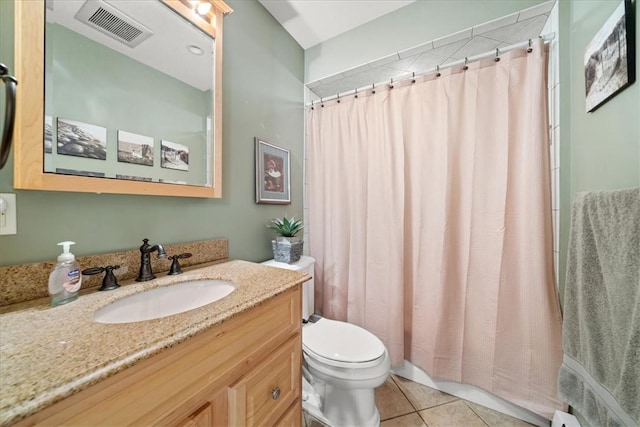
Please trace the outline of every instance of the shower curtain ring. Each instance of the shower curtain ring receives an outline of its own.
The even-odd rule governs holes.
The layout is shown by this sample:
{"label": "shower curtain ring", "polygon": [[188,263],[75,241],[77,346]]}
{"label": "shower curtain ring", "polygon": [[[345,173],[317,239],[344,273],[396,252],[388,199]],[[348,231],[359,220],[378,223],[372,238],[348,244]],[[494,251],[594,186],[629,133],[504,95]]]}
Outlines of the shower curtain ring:
{"label": "shower curtain ring", "polygon": [[500,61],[499,54],[499,50],[500,49],[496,48],[496,55],[494,60],[495,62],[499,62]]}
{"label": "shower curtain ring", "polygon": [[441,76],[440,69],[439,65],[436,65],[436,77],[440,77]]}
{"label": "shower curtain ring", "polygon": [[530,39],[529,38],[528,43],[527,53],[531,53],[533,51],[532,46],[532,40]]}
{"label": "shower curtain ring", "polygon": [[393,81],[393,77],[392,79],[391,77],[390,82],[389,88],[392,89],[394,88]]}
{"label": "shower curtain ring", "polygon": [[358,90],[356,87],[355,91],[355,95],[354,98],[358,98],[358,93],[357,95]]}
{"label": "shower curtain ring", "polygon": [[314,101],[312,99],[311,106],[311,110],[314,110],[314,106],[312,105],[314,105]]}
{"label": "shower curtain ring", "polygon": [[415,72],[412,72],[412,79],[411,83],[413,84],[416,83],[415,76]]}
{"label": "shower curtain ring", "polygon": [[336,95],[337,99],[337,103],[340,103],[340,95],[338,94]]}
{"label": "shower curtain ring", "polygon": [[464,62],[463,70],[466,70],[464,71],[468,70],[468,59],[469,58],[465,57]]}
{"label": "shower curtain ring", "polygon": [[375,88],[375,84],[372,83],[372,94],[375,94],[376,93]]}
{"label": "shower curtain ring", "polygon": [[324,107],[323,98],[320,99],[321,103],[321,107],[323,108]]}

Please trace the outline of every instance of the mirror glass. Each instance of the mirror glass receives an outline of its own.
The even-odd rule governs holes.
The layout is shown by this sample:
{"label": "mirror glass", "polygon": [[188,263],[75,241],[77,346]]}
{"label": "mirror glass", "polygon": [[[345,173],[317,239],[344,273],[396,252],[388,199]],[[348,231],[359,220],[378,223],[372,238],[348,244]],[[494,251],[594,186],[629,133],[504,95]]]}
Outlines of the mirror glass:
{"label": "mirror glass", "polygon": [[44,172],[49,173],[212,187],[213,163],[214,47],[214,39],[160,1],[140,0],[47,0],[46,5],[45,52],[44,147]]}

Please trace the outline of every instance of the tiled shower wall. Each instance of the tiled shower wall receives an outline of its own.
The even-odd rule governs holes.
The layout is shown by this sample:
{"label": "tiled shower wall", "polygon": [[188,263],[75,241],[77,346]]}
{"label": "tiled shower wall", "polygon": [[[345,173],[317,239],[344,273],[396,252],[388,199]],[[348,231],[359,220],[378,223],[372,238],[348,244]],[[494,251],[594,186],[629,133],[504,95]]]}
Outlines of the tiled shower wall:
{"label": "tiled shower wall", "polygon": [[549,116],[550,148],[550,160],[552,191],[552,200],[553,240],[553,249],[556,286],[558,288],[559,280],[559,227],[560,221],[559,206],[560,148],[560,127],[559,112],[560,108],[559,61],[559,21],[558,2],[557,0],[552,9],[548,19],[541,33],[546,34],[555,33],[555,38],[549,43],[549,68],[548,72]]}
{"label": "tiled shower wall", "polygon": [[[560,164],[559,153],[560,140],[559,103],[560,90],[559,81],[559,25],[558,2],[556,1],[545,25],[541,31],[541,35],[555,33],[555,38],[549,43],[549,69],[548,74],[550,151],[550,161],[552,189],[553,245],[553,252],[556,284],[557,288],[559,281],[559,169]],[[304,156],[304,220],[305,224],[304,233],[304,241],[307,242],[304,247],[305,254],[308,254],[310,238],[309,233],[308,196],[308,185],[307,166],[308,156],[307,146],[305,143]],[[315,95],[305,86],[305,100],[315,99]],[[308,136],[305,123],[305,136]]]}

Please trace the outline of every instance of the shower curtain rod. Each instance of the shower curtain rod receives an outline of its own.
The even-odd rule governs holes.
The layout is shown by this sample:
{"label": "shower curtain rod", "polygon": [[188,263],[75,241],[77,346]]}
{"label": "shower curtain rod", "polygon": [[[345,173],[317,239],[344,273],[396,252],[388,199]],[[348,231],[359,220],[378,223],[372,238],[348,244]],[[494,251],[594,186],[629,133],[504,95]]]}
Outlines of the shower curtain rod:
{"label": "shower curtain rod", "polygon": [[[317,102],[321,104],[324,102],[338,99],[341,97],[356,94],[360,91],[375,90],[375,87],[381,85],[389,85],[388,87],[392,88],[394,83],[399,83],[408,80],[414,80],[415,78],[442,71],[443,70],[461,65],[464,65],[494,56],[497,57],[501,54],[517,49],[526,47],[531,45],[533,39],[529,39],[525,41],[500,48],[496,48],[495,50],[479,54],[453,62],[441,67],[438,65],[432,70],[417,74],[413,73],[410,75],[403,75],[395,81],[393,78],[388,81],[373,83],[369,85],[339,93],[319,100],[315,100],[306,104],[307,107],[311,107]],[[553,32],[537,37],[543,40],[544,45],[550,43],[555,37],[555,33]]]}

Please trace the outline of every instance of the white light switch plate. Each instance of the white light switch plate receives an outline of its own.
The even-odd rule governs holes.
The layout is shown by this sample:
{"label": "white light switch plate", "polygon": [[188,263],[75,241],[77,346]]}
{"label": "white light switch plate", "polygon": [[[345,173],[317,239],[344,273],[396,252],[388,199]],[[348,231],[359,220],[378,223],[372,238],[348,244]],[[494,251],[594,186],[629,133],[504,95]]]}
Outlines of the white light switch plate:
{"label": "white light switch plate", "polygon": [[0,197],[4,200],[6,205],[6,209],[4,213],[4,218],[0,219],[0,235],[13,235],[17,234],[17,219],[16,196],[15,194],[7,193],[0,193]]}

